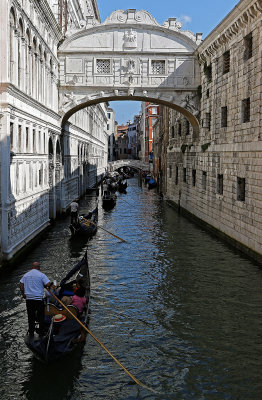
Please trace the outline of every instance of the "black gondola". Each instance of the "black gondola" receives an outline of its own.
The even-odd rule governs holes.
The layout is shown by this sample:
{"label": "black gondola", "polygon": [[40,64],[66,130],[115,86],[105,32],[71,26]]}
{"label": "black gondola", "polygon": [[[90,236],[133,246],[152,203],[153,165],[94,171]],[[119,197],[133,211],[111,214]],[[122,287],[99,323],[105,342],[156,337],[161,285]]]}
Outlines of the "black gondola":
{"label": "black gondola", "polygon": [[98,207],[96,207],[93,211],[85,215],[81,215],[78,219],[78,223],[76,224],[70,224],[69,228],[73,237],[79,235],[83,235],[88,238],[93,236],[96,232],[97,231],[98,213]]}
{"label": "black gondola", "polygon": [[111,193],[111,192],[107,190],[108,191],[104,191],[102,201],[102,205],[104,209],[111,209],[115,206],[117,197],[114,193]]}
{"label": "black gondola", "polygon": [[127,185],[127,181],[126,180],[124,181],[119,181],[118,184],[118,192],[122,193],[126,192]]}
{"label": "black gondola", "polygon": [[157,183],[155,179],[151,178],[148,182],[148,189],[151,189],[157,187]]}
{"label": "black gondola", "polygon": [[[62,356],[71,352],[79,343],[80,339],[85,338],[85,331],[67,310],[58,304],[47,303],[45,307],[45,316],[46,334],[42,337],[38,337],[30,338],[28,332],[25,338],[25,343],[36,358],[44,362],[52,361]],[[58,297],[61,298],[66,295],[73,295],[73,287],[80,282],[85,291],[86,303],[80,316],[78,310],[74,305],[68,305],[67,307],[86,327],[88,322],[90,295],[90,278],[88,265],[87,254],[85,253],[84,257],[79,261],[61,281]],[[75,275],[75,279],[69,280],[74,277]]]}

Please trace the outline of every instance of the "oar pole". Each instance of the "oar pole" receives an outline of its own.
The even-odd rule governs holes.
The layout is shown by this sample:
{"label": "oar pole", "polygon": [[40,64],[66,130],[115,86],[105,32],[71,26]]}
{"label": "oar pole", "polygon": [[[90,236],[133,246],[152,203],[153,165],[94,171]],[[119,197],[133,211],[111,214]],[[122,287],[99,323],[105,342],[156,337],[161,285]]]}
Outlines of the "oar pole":
{"label": "oar pole", "polygon": [[113,236],[123,242],[127,242],[127,241],[123,239],[109,231],[99,225],[95,224],[94,222],[90,221],[93,225],[95,225],[99,228],[105,231]]}
{"label": "oar pole", "polygon": [[140,381],[130,372],[127,369],[106,347],[86,326],[73,314],[70,310],[55,294],[48,290],[49,293],[55,298],[58,303],[62,305],[64,309],[66,309],[69,314],[75,319],[86,332],[90,334],[97,343],[108,353],[111,357],[126,373],[135,383],[147,389],[152,391],[152,389],[148,387]]}
{"label": "oar pole", "polygon": [[105,231],[115,237],[123,242],[125,242],[127,241],[123,239],[107,230],[99,225],[98,224],[98,228],[99,228]]}

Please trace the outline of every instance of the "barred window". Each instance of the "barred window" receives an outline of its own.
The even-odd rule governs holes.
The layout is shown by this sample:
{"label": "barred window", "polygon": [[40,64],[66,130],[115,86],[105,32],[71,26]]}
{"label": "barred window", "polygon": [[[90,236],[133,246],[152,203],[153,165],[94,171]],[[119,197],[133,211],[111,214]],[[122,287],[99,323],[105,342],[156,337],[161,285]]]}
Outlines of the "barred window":
{"label": "barred window", "polygon": [[152,60],[151,62],[152,74],[155,75],[164,75],[165,73],[165,61],[163,60]]}
{"label": "barred window", "polygon": [[229,73],[230,67],[230,51],[226,51],[223,55],[223,74],[227,73],[228,71]]}
{"label": "barred window", "polygon": [[190,135],[190,123],[187,119],[186,122],[186,135]]}
{"label": "barred window", "polygon": [[10,122],[10,148],[11,152],[13,150],[14,138],[14,126],[13,122]]}
{"label": "barred window", "polygon": [[181,136],[182,132],[182,124],[180,123],[178,123],[178,135]]}
{"label": "barred window", "polygon": [[206,190],[207,175],[207,172],[206,171],[202,171],[202,189],[205,190]]}
{"label": "barred window", "polygon": [[243,178],[237,177],[237,200],[240,201],[245,201],[245,178]]}
{"label": "barred window", "polygon": [[99,74],[109,74],[110,72],[110,60],[108,59],[98,59],[96,60],[97,72]]}
{"label": "barred window", "polygon": [[242,100],[242,122],[245,123],[250,121],[250,98],[245,98],[247,99]]}
{"label": "barred window", "polygon": [[252,33],[251,33],[244,37],[244,60],[247,60],[252,57],[253,53],[253,42]]}
{"label": "barred window", "polygon": [[187,181],[187,169],[185,168],[183,168],[183,182],[186,183]]}
{"label": "barred window", "polygon": [[202,121],[202,127],[207,128],[208,128],[209,131],[211,127],[211,113],[209,112],[210,113],[205,113],[205,116]]}
{"label": "barred window", "polygon": [[175,182],[176,185],[178,185],[178,177],[179,179],[178,170],[178,166],[176,166]]}
{"label": "barred window", "polygon": [[227,127],[227,119],[228,113],[227,106],[223,107],[221,107],[221,127]]}
{"label": "barred window", "polygon": [[193,169],[192,172],[192,186],[196,186],[196,169]]}
{"label": "barred window", "polygon": [[218,174],[217,177],[217,193],[221,195],[223,194],[223,174]]}

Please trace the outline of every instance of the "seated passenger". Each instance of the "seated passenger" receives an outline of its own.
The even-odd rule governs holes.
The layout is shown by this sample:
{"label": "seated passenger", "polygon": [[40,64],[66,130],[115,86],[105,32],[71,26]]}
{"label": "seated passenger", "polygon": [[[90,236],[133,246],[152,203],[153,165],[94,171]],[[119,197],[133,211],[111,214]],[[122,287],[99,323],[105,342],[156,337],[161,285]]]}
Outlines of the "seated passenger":
{"label": "seated passenger", "polygon": [[57,300],[53,297],[51,293],[52,293],[56,296],[58,296],[59,292],[59,291],[57,287],[54,282],[51,282],[50,284],[49,291],[46,291],[46,304],[51,304],[58,305],[58,304]]}
{"label": "seated passenger", "polygon": [[72,299],[71,304],[77,307],[79,311],[80,315],[81,314],[83,310],[86,303],[85,290],[83,287],[79,287],[75,293],[72,297]]}

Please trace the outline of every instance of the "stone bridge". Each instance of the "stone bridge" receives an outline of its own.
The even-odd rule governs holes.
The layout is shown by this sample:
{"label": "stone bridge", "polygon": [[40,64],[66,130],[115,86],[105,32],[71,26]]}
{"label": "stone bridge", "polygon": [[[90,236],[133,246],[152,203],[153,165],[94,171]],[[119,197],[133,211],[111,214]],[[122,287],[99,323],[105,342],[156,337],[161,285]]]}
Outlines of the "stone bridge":
{"label": "stone bridge", "polygon": [[150,164],[148,163],[143,162],[139,160],[126,159],[124,160],[119,160],[108,163],[108,171],[111,172],[115,171],[118,169],[126,166],[127,167],[133,168],[137,170],[145,170],[149,171],[150,169]]}
{"label": "stone bridge", "polygon": [[199,111],[197,88],[200,84],[199,65],[194,53],[201,40],[201,34],[194,35],[191,31],[181,31],[181,23],[174,18],[170,18],[161,26],[148,12],[141,10],[130,9],[114,11],[102,24],[92,19],[83,22],[80,30],[68,32],[68,36],[61,45],[58,51],[60,66],[59,89],[59,110],[62,124],[75,112],[90,105],[115,100],[126,100],[145,101],[168,106],[184,114],[192,124],[195,133],[199,131],[198,117]]}

